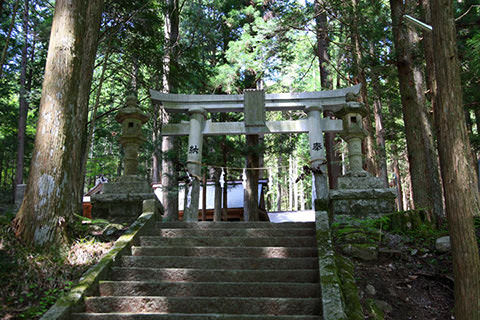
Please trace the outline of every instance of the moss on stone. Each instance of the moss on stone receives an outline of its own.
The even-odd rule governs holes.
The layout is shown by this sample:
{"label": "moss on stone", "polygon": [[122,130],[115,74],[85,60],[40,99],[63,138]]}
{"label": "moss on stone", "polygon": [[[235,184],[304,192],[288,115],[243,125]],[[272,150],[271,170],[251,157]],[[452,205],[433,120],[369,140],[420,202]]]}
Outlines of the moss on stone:
{"label": "moss on stone", "polygon": [[354,267],[352,262],[347,258],[340,255],[336,255],[335,260],[337,265],[341,283],[341,289],[342,293],[346,306],[346,312],[349,320],[363,320],[364,316],[357,287],[355,282],[354,275]]}

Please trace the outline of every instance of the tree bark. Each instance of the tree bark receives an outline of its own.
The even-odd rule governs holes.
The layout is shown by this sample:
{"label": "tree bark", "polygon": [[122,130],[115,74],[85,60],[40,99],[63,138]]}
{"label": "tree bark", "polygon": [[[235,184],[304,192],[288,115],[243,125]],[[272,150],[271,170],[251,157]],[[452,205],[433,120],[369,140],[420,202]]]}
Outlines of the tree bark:
{"label": "tree bark", "polygon": [[378,96],[373,103],[374,108],[375,124],[376,138],[376,142],[378,149],[377,153],[378,153],[379,158],[377,162],[378,166],[378,177],[380,177],[384,183],[385,187],[388,187],[389,183],[388,181],[387,162],[386,146],[385,137],[385,130],[383,124],[382,102]]}
{"label": "tree bark", "polygon": [[[165,210],[164,216],[169,220],[178,220],[178,173],[176,169],[176,162],[178,162],[178,156],[175,147],[176,145],[175,138],[171,136],[162,137],[162,176],[163,198],[163,203]],[[179,29],[179,5],[178,0],[167,0],[165,19],[165,33],[166,45],[163,66],[164,70],[163,77],[163,87],[166,92],[173,93],[177,91],[176,66],[176,62],[178,51]],[[167,113],[164,117],[164,123],[168,123],[172,119]]]}
{"label": "tree bark", "polygon": [[[259,164],[259,154],[257,150],[250,150],[247,155],[246,161],[247,167],[246,173],[247,177],[246,182],[246,186],[244,194],[244,221],[259,221],[258,202],[258,177],[259,173],[257,169],[251,170],[247,170],[250,168],[258,168]],[[246,138],[247,145],[251,148],[258,147],[259,143],[259,135],[247,135]]]}
{"label": "tree bark", "polygon": [[24,3],[23,24],[24,42],[24,46],[22,47],[21,62],[20,87],[19,98],[19,108],[17,149],[16,174],[14,185],[23,184],[24,159],[25,147],[26,125],[28,110],[28,106],[26,85],[28,49],[28,33],[29,5],[29,0],[25,0]]}
{"label": "tree bark", "polygon": [[439,181],[438,164],[430,121],[426,111],[426,107],[423,73],[416,60],[422,58],[416,56],[419,39],[415,31],[402,25],[403,14],[409,12],[410,7],[404,9],[402,0],[390,0],[394,39],[396,54],[403,114],[405,125],[405,131],[407,142],[408,158],[412,189],[415,208],[423,208],[433,211],[432,219],[441,220],[443,216],[442,197],[442,190]]}
{"label": "tree bark", "polygon": [[[213,220],[216,221],[221,221],[222,219],[222,190],[220,182],[221,170],[220,168],[214,168],[213,171],[214,171],[213,176],[215,185],[214,202],[214,211]],[[226,184],[224,186],[226,189]]]}
{"label": "tree bark", "polygon": [[15,220],[16,234],[22,241],[30,245],[41,246],[62,242],[65,228],[77,211],[82,183],[81,175],[81,143],[85,141],[86,133],[87,105],[102,10],[104,1],[98,0],[86,2],[78,0],[58,0],[56,2],[41,98],[39,117],[32,162],[25,198]]}
{"label": "tree bark", "polygon": [[397,208],[399,211],[404,210],[404,204],[403,197],[404,199],[401,174],[399,166],[398,157],[398,152],[396,146],[392,145],[392,156],[393,160],[392,162],[393,170],[395,177],[395,181],[397,192]]}
{"label": "tree bark", "polygon": [[358,0],[351,0],[353,8],[353,18],[350,25],[351,29],[352,52],[355,74],[355,83],[361,83],[362,87],[360,93],[360,101],[365,105],[366,114],[363,118],[363,126],[367,133],[363,143],[366,155],[365,160],[365,166],[367,171],[374,175],[377,175],[378,171],[376,159],[377,159],[375,142],[373,134],[371,115],[371,110],[367,94],[367,84],[365,72],[363,66],[363,50],[361,43],[360,35],[358,29],[359,18],[358,15]]}
{"label": "tree bark", "polygon": [[480,320],[480,263],[478,247],[473,221],[473,216],[479,212],[479,202],[476,176],[469,160],[471,148],[464,119],[462,95],[458,55],[456,47],[456,33],[452,2],[444,0],[431,0],[432,20],[436,78],[438,84],[435,117],[438,128],[439,152],[442,176],[445,194],[447,217],[452,246],[452,254],[455,283],[455,315],[457,320]]}
{"label": "tree bark", "polygon": [[281,178],[283,174],[282,165],[283,159],[282,155],[279,155],[277,159],[278,172],[277,175],[277,201],[276,205],[277,211],[281,211],[282,207],[282,189]]}
{"label": "tree bark", "polygon": [[[325,4],[325,0],[315,0],[315,11],[317,46],[317,55],[319,62],[320,81],[322,89],[332,89],[332,82],[327,68],[326,67],[328,60],[329,62],[328,47],[329,43],[328,38],[328,26],[326,13],[324,9]],[[335,151],[336,141],[335,142],[336,133],[331,132],[327,132],[324,134],[325,138],[325,149],[326,153],[329,182],[330,189],[336,189],[338,180],[338,178],[341,174],[340,157]],[[333,112],[329,111],[324,111],[324,117],[333,117]]]}

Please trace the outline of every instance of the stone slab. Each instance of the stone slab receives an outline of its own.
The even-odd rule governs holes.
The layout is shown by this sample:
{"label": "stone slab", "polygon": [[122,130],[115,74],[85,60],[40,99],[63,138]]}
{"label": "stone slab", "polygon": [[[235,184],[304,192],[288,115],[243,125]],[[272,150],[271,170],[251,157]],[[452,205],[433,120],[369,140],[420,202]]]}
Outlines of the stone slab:
{"label": "stone slab", "polygon": [[315,269],[318,262],[318,258],[235,258],[213,257],[167,257],[169,258],[154,256],[124,256],[121,261],[120,266],[124,267],[171,268],[190,268],[213,269],[246,269],[255,270],[264,269],[275,270],[298,269]]}
{"label": "stone slab", "polygon": [[319,316],[313,315],[258,315],[224,314],[219,314],[215,313],[209,314],[196,314],[174,313],[167,314],[161,313],[143,313],[139,314],[125,313],[80,313],[74,315],[74,320],[161,320],[229,320],[321,320]]}
{"label": "stone slab", "polygon": [[394,212],[396,209],[394,201],[390,201],[387,199],[345,199],[343,200],[332,200],[332,206],[333,212],[335,216],[340,215],[348,215],[363,218],[377,217],[386,214]]}
{"label": "stone slab", "polygon": [[338,189],[381,189],[385,188],[384,182],[380,178],[368,176],[364,177],[342,176],[338,178]]}
{"label": "stone slab", "polygon": [[242,282],[239,278],[239,282],[170,282],[164,281],[160,282],[142,281],[101,281],[99,287],[101,296],[160,296],[177,297],[181,296],[188,297],[267,297],[290,298],[306,298],[319,297],[319,288],[317,284],[311,283],[281,283],[271,282],[267,283],[259,282]]}
{"label": "stone slab", "polygon": [[315,240],[313,236],[301,237],[267,237],[269,238],[261,237],[257,238],[247,237],[226,237],[222,238],[210,237],[193,237],[171,238],[167,238],[152,236],[141,236],[141,246],[203,246],[222,247],[299,247],[315,247]]}
{"label": "stone slab", "polygon": [[250,237],[254,238],[267,237],[265,238],[274,237],[279,237],[286,236],[284,237],[299,236],[313,236],[315,231],[311,228],[287,228],[283,229],[267,228],[263,229],[259,228],[231,229],[178,229],[173,228],[173,229],[164,228],[162,229],[156,229],[152,231],[152,235],[157,235],[164,238],[187,237],[215,237],[219,238],[224,237]]}
{"label": "stone slab", "polygon": [[112,270],[112,280],[147,281],[163,281],[161,280],[183,282],[188,281],[192,282],[196,281],[201,282],[236,282],[240,279],[244,282],[281,282],[312,283],[318,283],[318,270],[314,269],[302,269],[270,270],[229,269],[200,269],[178,268],[162,268],[114,267]]}
{"label": "stone slab", "polygon": [[292,298],[274,298],[256,297],[255,299],[240,297],[165,297],[142,296],[144,297],[89,297],[85,299],[86,309],[87,312],[142,312],[201,313],[240,314],[263,314],[286,315],[316,315],[320,313],[321,309],[321,305],[318,298],[304,298],[300,299]]}
{"label": "stone slab", "polygon": [[122,176],[118,178],[115,182],[105,183],[103,189],[103,194],[128,194],[133,193],[137,194],[148,193],[153,193],[152,189],[148,182],[143,178],[139,176],[135,175],[128,175],[126,176]]}
{"label": "stone slab", "polygon": [[249,258],[280,258],[317,257],[317,252],[316,247],[307,248],[287,247],[208,247],[202,246],[174,247],[166,246],[162,247],[156,246],[141,246],[139,247],[132,247],[132,255],[137,256],[205,256],[216,257]]}
{"label": "stone slab", "polygon": [[382,189],[344,189],[330,190],[330,199],[334,200],[355,199],[353,200],[368,199],[396,199],[396,189],[392,188],[384,188]]}

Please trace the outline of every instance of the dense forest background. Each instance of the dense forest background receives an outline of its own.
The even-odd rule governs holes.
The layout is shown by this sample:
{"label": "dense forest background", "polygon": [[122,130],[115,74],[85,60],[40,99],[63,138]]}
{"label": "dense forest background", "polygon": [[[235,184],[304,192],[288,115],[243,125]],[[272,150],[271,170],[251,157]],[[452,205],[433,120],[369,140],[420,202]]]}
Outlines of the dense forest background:
{"label": "dense forest background", "polygon": [[[397,205],[399,210],[424,209],[433,225],[442,226],[446,210],[452,247],[457,319],[479,319],[480,272],[477,243],[472,217],[480,212],[478,188],[478,153],[480,146],[479,72],[480,60],[480,6],[473,0],[444,1],[428,0],[314,0],[216,0],[84,1],[0,0],[0,21],[0,189],[3,203],[12,203],[16,185],[28,182],[26,196],[10,228],[23,244],[41,247],[61,243],[80,208],[81,195],[95,183],[95,178],[101,174],[113,179],[123,173],[123,152],[117,141],[120,129],[113,116],[124,105],[127,95],[136,95],[141,108],[152,116],[143,130],[147,140],[140,157],[140,173],[154,183],[161,182],[165,191],[178,187],[177,179],[184,179],[186,139],[161,138],[162,124],[186,120],[180,116],[170,116],[159,106],[151,105],[149,88],[171,93],[220,94],[242,93],[244,89],[264,89],[267,93],[324,90],[362,84],[359,99],[367,109],[362,123],[367,132],[363,145],[365,169],[398,191]],[[219,180],[219,168],[227,169],[228,179],[241,180],[246,157],[258,154],[264,168],[261,177],[270,179],[266,210],[307,209],[311,203],[311,181],[302,178],[308,175],[308,143],[305,135],[264,136],[262,143],[252,146],[244,138],[231,136],[206,139],[204,150],[204,174]],[[335,178],[345,170],[346,145],[337,137],[327,134],[325,139],[330,187],[335,188]],[[300,112],[269,113],[269,120],[296,119],[306,116]],[[236,114],[210,115],[213,121],[238,121],[243,116]],[[176,200],[166,192],[162,202],[175,215]],[[433,31],[412,21],[409,15],[433,26]]]}
{"label": "dense forest background", "polygon": [[[85,190],[94,185],[96,176],[102,174],[111,179],[121,174],[123,153],[117,140],[119,125],[114,119],[115,112],[124,105],[126,96],[133,93],[138,97],[141,108],[152,116],[144,130],[148,140],[140,156],[141,172],[153,182],[159,181],[162,142],[158,134],[167,116],[149,100],[149,88],[177,93],[214,94],[241,93],[245,88],[262,87],[267,93],[310,91],[339,88],[359,83],[364,85],[361,98],[368,110],[365,126],[370,132],[364,144],[367,170],[399,190],[398,205],[400,209],[427,207],[443,209],[432,113],[435,89],[428,63],[430,50],[425,40],[431,35],[403,21],[404,13],[428,22],[430,11],[422,1],[411,1],[405,6],[398,1],[316,1],[234,0],[152,1],[107,1],[104,9],[89,104],[88,143]],[[29,173],[49,37],[54,8],[53,1],[31,0],[1,1],[0,56],[0,112],[2,121],[0,129],[0,185],[3,202],[12,201],[16,183],[25,183]],[[270,168],[261,174],[269,179],[268,210],[307,209],[311,202],[311,179],[297,180],[308,161],[308,140],[304,134],[285,136],[266,136],[264,140],[264,166]],[[461,64],[465,117],[472,145],[472,163],[476,163],[480,145],[479,72],[480,34],[479,30],[480,10],[474,1],[455,1],[459,56]],[[248,150],[243,137],[208,138],[204,162],[211,165],[238,168],[245,167],[244,157]],[[422,88],[416,94],[417,103],[413,111],[401,97],[402,68],[409,64],[419,75],[410,80],[409,86]],[[331,142],[335,164],[344,167],[345,147],[338,137]],[[269,114],[270,119],[296,119],[305,115],[295,112]],[[239,168],[227,171],[229,179],[241,179],[242,172]],[[240,115],[228,114],[217,120],[228,121],[241,120]],[[186,148],[186,141],[179,139],[176,143],[182,150]],[[431,168],[418,168],[417,162],[429,163]],[[179,152],[181,165],[187,152]]]}

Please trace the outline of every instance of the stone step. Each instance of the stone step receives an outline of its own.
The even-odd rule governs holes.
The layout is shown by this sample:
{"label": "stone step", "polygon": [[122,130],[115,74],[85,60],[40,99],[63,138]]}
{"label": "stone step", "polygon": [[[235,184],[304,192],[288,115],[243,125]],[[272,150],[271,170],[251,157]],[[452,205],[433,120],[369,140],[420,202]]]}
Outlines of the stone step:
{"label": "stone step", "polygon": [[221,257],[234,257],[239,258],[243,257],[258,258],[282,258],[305,257],[316,257],[318,253],[317,247],[234,247],[172,247],[146,246],[138,247],[134,246],[132,249],[132,255],[137,256],[198,256]]}
{"label": "stone step", "polygon": [[319,285],[311,283],[289,283],[267,282],[238,282],[234,283],[230,282],[176,282],[124,281],[101,281],[99,287],[101,296],[173,296],[177,297],[181,296],[186,297],[267,297],[290,298],[308,298],[319,297]]}
{"label": "stone step", "polygon": [[121,260],[121,267],[136,267],[159,268],[190,268],[213,269],[241,269],[250,270],[267,269],[271,270],[286,269],[318,269],[318,258],[235,258],[213,257],[187,257],[153,256],[124,256]]}
{"label": "stone step", "polygon": [[77,313],[73,315],[73,320],[321,320],[320,316],[306,315],[253,315],[231,314],[196,314],[174,313],[142,313],[138,314],[128,313]]}
{"label": "stone step", "polygon": [[117,312],[131,312],[186,313],[208,313],[231,314],[300,315],[319,315],[321,310],[320,298],[269,298],[259,297],[255,298],[223,297],[152,297],[148,296],[140,297],[116,296],[114,297],[87,297],[85,300],[86,312],[102,313]]}
{"label": "stone step", "polygon": [[279,237],[286,236],[284,237],[301,236],[314,236],[315,232],[314,228],[250,228],[246,229],[236,228],[228,228],[224,229],[218,228],[213,228],[197,229],[187,228],[183,229],[179,228],[167,228],[159,229],[149,230],[148,235],[152,235],[167,238],[190,237],[251,237]]}
{"label": "stone step", "polygon": [[161,230],[159,229],[174,228],[197,229],[231,229],[229,228],[238,229],[261,228],[272,228],[276,229],[289,228],[310,228],[315,229],[315,223],[311,222],[288,222],[282,223],[260,222],[194,222],[180,222],[161,222],[157,223],[154,229]]}
{"label": "stone step", "polygon": [[314,247],[316,243],[315,237],[277,237],[261,238],[239,237],[229,237],[225,238],[205,237],[171,238],[165,238],[153,236],[143,236],[139,238],[141,246],[192,246],[239,247],[262,247],[266,246],[271,247]]}
{"label": "stone step", "polygon": [[112,280],[119,281],[160,281],[164,280],[168,281],[203,282],[282,282],[309,283],[318,283],[319,277],[318,269],[298,269],[276,270],[237,270],[233,269],[229,270],[221,269],[197,269],[175,268],[130,268],[114,267],[112,270]]}

